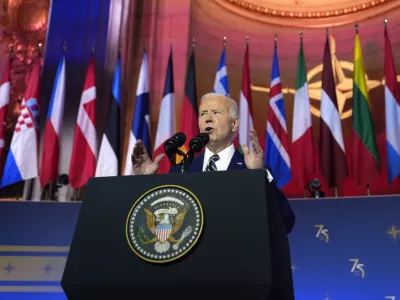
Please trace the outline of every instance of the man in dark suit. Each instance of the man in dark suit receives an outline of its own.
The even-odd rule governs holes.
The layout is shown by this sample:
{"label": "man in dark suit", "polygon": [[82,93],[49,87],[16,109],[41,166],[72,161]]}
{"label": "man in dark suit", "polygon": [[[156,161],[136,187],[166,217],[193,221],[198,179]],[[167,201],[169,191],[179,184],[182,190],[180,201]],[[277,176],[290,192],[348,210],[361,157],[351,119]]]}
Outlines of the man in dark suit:
{"label": "man in dark suit", "polygon": [[[200,132],[205,132],[209,134],[210,140],[204,152],[194,158],[189,168],[188,172],[198,172],[235,170],[244,169],[264,169],[264,165],[263,152],[260,146],[256,132],[252,129],[250,132],[251,144],[251,149],[246,145],[242,145],[243,155],[234,147],[232,141],[238,130],[239,122],[239,114],[238,107],[235,101],[222,95],[210,93],[203,96],[200,102],[199,111],[199,126]],[[132,161],[134,174],[152,174],[156,173],[159,167],[159,163],[165,155],[160,153],[153,161],[149,158],[143,142],[139,140],[134,147],[132,155]],[[269,193],[276,202],[280,210],[282,219],[285,225],[287,234],[291,231],[294,225],[295,217],[287,199],[281,191],[277,187],[272,175],[269,167],[267,165],[266,171],[269,182]],[[176,168],[171,168],[170,173],[176,172]]]}

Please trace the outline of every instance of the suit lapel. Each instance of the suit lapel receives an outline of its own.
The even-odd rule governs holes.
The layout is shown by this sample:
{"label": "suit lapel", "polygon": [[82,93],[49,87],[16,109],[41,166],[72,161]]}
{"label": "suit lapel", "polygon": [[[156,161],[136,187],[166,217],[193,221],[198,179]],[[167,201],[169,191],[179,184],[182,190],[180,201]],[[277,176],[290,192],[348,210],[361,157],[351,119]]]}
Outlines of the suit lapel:
{"label": "suit lapel", "polygon": [[228,167],[228,170],[233,170],[246,169],[246,165],[245,164],[243,155],[236,149],[235,148],[235,152]]}
{"label": "suit lapel", "polygon": [[203,163],[204,159],[204,152],[201,153],[193,158],[193,160],[189,168],[189,171],[192,172],[202,172]]}

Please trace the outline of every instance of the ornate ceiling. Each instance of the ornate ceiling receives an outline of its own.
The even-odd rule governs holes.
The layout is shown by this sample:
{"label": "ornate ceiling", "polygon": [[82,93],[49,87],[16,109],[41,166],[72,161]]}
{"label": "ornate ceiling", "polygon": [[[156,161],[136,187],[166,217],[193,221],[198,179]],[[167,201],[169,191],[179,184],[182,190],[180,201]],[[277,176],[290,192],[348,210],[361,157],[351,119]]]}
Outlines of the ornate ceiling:
{"label": "ornate ceiling", "polygon": [[[19,114],[20,101],[21,102],[29,76],[32,64],[39,56],[39,51],[43,50],[49,12],[50,0],[0,0],[0,47],[3,51],[0,54],[0,64],[5,64],[6,58],[11,51],[13,58],[11,68],[11,98],[10,102],[14,117]],[[14,123],[8,122],[9,126],[12,127]],[[4,66],[0,67],[3,71]]]}
{"label": "ornate ceiling", "polygon": [[328,0],[248,0],[244,1],[240,0],[213,0],[217,3],[233,13],[247,18],[262,22],[291,26],[312,27],[326,27],[328,23],[330,27],[351,23],[384,13],[400,6],[400,0],[344,0],[342,1]]}

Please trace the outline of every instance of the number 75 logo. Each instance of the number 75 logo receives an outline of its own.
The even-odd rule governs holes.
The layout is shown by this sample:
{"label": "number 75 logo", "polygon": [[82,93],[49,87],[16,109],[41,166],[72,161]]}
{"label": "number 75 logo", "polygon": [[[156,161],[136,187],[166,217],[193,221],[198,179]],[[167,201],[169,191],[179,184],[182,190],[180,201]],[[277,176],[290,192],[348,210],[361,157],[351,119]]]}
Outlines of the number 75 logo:
{"label": "number 75 logo", "polygon": [[352,273],[356,273],[356,271],[360,272],[361,274],[361,278],[364,278],[365,276],[365,272],[363,268],[364,266],[364,264],[359,264],[359,259],[349,259],[350,262],[353,262],[353,265],[351,271]]}
{"label": "number 75 logo", "polygon": [[329,238],[328,229],[324,228],[324,225],[322,224],[318,224],[320,225],[314,225],[318,230],[316,236],[318,238],[322,240],[325,240],[325,243],[327,243],[329,242]]}

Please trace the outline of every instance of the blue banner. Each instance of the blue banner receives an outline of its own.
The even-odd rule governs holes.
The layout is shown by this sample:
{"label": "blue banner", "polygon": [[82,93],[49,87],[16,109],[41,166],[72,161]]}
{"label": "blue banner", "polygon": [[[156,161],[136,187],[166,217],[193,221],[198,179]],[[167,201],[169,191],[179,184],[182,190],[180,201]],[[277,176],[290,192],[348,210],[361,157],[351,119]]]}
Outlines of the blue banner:
{"label": "blue banner", "polygon": [[[289,236],[292,258],[292,263],[296,300],[400,300],[400,196],[383,197],[291,200],[291,204],[296,215],[296,224]],[[59,284],[80,209],[80,203],[15,202],[0,202],[0,299],[66,299]]]}

